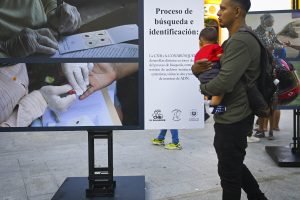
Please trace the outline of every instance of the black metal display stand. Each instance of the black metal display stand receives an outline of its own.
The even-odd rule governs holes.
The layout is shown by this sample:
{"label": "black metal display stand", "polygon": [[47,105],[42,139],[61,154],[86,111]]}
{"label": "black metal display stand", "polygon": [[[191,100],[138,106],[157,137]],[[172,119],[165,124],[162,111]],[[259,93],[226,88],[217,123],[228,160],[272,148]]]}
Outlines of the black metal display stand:
{"label": "black metal display stand", "polygon": [[[88,153],[89,173],[89,177],[68,177],[52,198],[52,200],[81,200],[85,199],[92,200],[131,200],[135,199],[140,200],[145,200],[145,176],[121,176],[113,177],[113,137],[111,129],[110,131],[88,131]],[[107,139],[108,155],[108,167],[95,167],[95,139]]]}
{"label": "black metal display stand", "polygon": [[[89,132],[88,135],[88,148],[89,170],[89,178],[88,176],[89,183],[89,187],[86,191],[86,196],[88,197],[101,196],[114,196],[115,182],[113,179],[113,156],[112,131],[108,131],[107,134],[102,132]],[[108,167],[101,167],[95,168],[95,154],[94,149],[95,143],[95,139],[107,139],[108,143],[107,145],[108,147]]]}
{"label": "black metal display stand", "polygon": [[266,146],[265,149],[266,151],[275,162],[281,167],[300,167],[300,109],[295,109],[293,112],[293,143],[286,147],[284,146]]}

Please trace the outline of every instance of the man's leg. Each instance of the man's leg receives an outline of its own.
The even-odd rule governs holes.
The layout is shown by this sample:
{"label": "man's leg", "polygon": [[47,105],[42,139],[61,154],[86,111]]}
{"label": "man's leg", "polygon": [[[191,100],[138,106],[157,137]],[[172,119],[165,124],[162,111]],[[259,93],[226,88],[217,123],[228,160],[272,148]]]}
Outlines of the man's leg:
{"label": "man's leg", "polygon": [[[242,184],[244,186],[246,186],[242,188],[246,190],[250,187],[252,192],[257,193],[260,191],[257,183],[252,186],[253,182],[249,181],[248,183],[249,176],[250,175],[244,172],[245,168],[243,163],[246,152],[245,150],[247,146],[247,134],[252,127],[253,121],[253,116],[250,116],[245,119],[239,122],[232,124],[215,124],[215,133],[214,144],[218,158],[218,172],[221,179],[221,185],[223,189],[223,200],[240,200]],[[251,175],[253,178],[255,180],[253,176]]]}
{"label": "man's leg", "polygon": [[245,154],[246,145],[244,141],[243,143],[241,137],[242,133],[238,134],[240,129],[240,127],[236,125],[218,124],[217,123],[214,125],[215,131],[214,145],[218,158],[218,173],[220,177],[221,181],[221,185],[223,189],[223,200],[240,200],[241,194],[242,172],[242,166]]}
{"label": "man's leg", "polygon": [[248,199],[251,200],[267,200],[267,199],[264,194],[265,193],[262,193],[256,180],[249,170],[246,165],[243,164],[242,173],[242,188],[247,194]]}

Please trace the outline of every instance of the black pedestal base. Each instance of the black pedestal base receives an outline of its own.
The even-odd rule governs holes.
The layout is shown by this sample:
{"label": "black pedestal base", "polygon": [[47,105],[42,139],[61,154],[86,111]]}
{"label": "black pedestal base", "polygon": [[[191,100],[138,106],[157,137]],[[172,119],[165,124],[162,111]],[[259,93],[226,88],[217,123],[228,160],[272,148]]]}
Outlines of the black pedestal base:
{"label": "black pedestal base", "polygon": [[266,146],[265,149],[266,151],[274,161],[275,162],[281,167],[300,167],[300,154],[298,153],[296,154],[292,153],[292,151],[290,147],[278,146]]}
{"label": "black pedestal base", "polygon": [[92,197],[86,198],[86,189],[88,189],[88,181],[87,177],[70,177],[66,179],[58,190],[52,198],[52,200],[135,200],[133,199],[141,200],[145,200],[145,176],[117,176],[113,178],[116,182],[116,186],[114,196],[108,197]]}

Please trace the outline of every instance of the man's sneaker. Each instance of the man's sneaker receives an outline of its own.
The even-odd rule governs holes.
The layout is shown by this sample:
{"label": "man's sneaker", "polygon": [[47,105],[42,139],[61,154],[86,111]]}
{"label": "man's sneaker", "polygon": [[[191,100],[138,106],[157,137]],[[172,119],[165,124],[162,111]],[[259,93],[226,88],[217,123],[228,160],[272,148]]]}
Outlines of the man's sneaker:
{"label": "man's sneaker", "polygon": [[264,131],[257,131],[254,135],[255,137],[260,138],[264,138],[265,136],[265,135]]}
{"label": "man's sneaker", "polygon": [[152,144],[157,145],[164,145],[164,140],[159,139],[155,138],[153,139],[152,140]]}
{"label": "man's sneaker", "polygon": [[180,144],[181,143],[173,144],[175,143],[170,143],[166,145],[165,148],[165,149],[172,150],[181,150],[182,148]]}
{"label": "man's sneaker", "polygon": [[247,136],[247,142],[249,143],[253,143],[260,142],[260,139],[256,137],[252,136]]}

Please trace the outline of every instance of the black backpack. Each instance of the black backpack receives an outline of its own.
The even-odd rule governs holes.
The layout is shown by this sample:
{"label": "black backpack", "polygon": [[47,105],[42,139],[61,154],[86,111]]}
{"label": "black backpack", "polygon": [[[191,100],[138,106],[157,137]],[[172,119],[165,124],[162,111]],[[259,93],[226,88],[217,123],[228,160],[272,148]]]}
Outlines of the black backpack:
{"label": "black backpack", "polygon": [[242,28],[239,31],[247,32],[253,36],[258,42],[261,48],[260,64],[260,68],[261,72],[259,77],[256,81],[256,85],[251,88],[247,86],[247,91],[249,103],[252,110],[255,115],[259,117],[266,117],[270,116],[271,112],[272,105],[274,104],[276,89],[277,91],[277,84],[275,80],[276,79],[274,71],[274,66],[273,57],[262,43],[255,33],[250,30]]}

